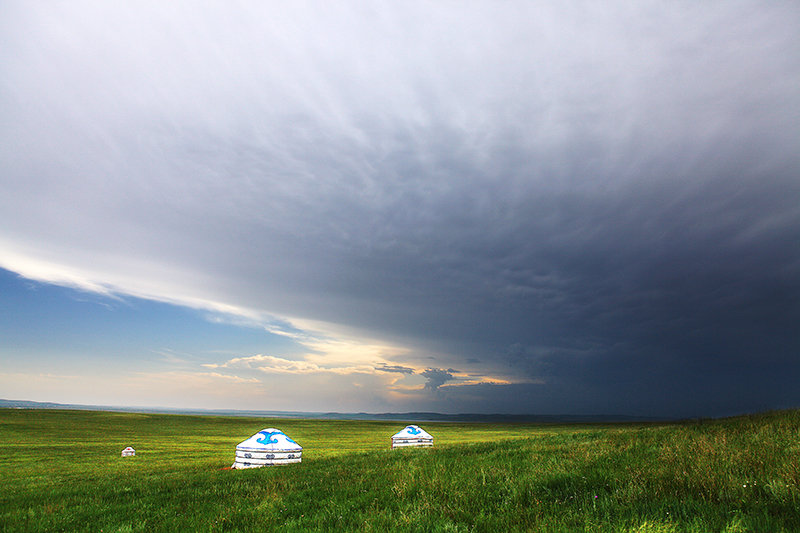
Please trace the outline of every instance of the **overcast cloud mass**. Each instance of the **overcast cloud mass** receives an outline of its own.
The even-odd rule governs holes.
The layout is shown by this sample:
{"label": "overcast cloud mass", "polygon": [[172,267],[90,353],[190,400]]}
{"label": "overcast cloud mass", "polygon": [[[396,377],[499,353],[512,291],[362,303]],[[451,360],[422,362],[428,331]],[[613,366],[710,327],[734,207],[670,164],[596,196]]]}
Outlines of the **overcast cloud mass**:
{"label": "overcast cloud mass", "polygon": [[[151,301],[200,311],[207,328],[264,331],[263,343],[176,355],[167,336],[150,343],[165,355],[157,368],[83,370],[77,348],[64,341],[59,373],[43,374],[38,354],[0,347],[0,397],[66,401],[273,409],[546,413],[617,413],[679,416],[714,415],[800,405],[800,10],[795,2],[286,2],[68,2],[0,2],[0,267],[25,278],[95,294],[119,315],[119,301]],[[5,297],[7,326],[25,294]],[[95,356],[113,366],[120,349],[97,348]],[[74,392],[100,380],[109,385],[90,398]],[[180,401],[163,391],[187,387]],[[44,327],[30,336],[58,335]]]}

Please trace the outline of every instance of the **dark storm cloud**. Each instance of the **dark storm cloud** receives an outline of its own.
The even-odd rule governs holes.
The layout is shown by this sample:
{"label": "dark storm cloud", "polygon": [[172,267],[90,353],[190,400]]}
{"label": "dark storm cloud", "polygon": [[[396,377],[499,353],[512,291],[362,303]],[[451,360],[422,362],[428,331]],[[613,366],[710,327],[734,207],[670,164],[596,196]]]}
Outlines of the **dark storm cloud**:
{"label": "dark storm cloud", "polygon": [[374,368],[377,370],[383,372],[395,373],[410,374],[414,374],[415,370],[412,368],[399,365],[392,365],[382,364]]}
{"label": "dark storm cloud", "polygon": [[419,374],[426,378],[425,388],[431,391],[436,391],[444,384],[455,379],[453,372],[458,372],[451,368],[447,369],[433,368],[429,368]]}
{"label": "dark storm cloud", "polygon": [[[800,150],[800,45],[796,30],[800,12],[796,5],[754,3],[687,5],[655,3],[571,7],[511,2],[462,5],[383,5],[373,8],[194,6],[41,9],[11,4],[0,28],[3,83],[0,90],[2,180],[0,241],[7,249],[91,272],[93,281],[183,302],[210,300],[278,315],[332,322],[413,348],[407,359],[377,369],[397,372],[435,352],[439,367],[479,361],[500,372],[538,382],[519,397],[524,410],[568,411],[594,405],[621,412],[643,404],[654,410],[731,410],[800,402],[786,384],[800,376]],[[488,385],[462,388],[507,407],[515,396]],[[454,377],[436,366],[422,373],[433,391]]]}

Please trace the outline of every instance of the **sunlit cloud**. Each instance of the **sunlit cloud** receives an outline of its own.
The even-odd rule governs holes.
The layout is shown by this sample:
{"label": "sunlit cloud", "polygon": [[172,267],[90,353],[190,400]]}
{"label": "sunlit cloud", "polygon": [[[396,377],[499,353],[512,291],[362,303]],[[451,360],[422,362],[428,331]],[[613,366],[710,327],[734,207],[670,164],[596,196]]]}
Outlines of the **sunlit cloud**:
{"label": "sunlit cloud", "polygon": [[207,372],[205,373],[202,372],[194,374],[198,377],[208,377],[217,379],[221,379],[231,381],[237,383],[261,383],[257,378],[245,378],[226,374],[222,374],[213,372]]}
{"label": "sunlit cloud", "polygon": [[259,354],[253,356],[233,358],[221,364],[208,363],[201,365],[208,368],[245,368],[256,369],[264,373],[291,374],[330,373],[337,374],[374,373],[374,369],[368,366],[322,366],[312,362],[301,360],[291,360],[273,356]]}
{"label": "sunlit cloud", "polygon": [[[12,251],[16,246],[0,247],[0,267],[16,272],[21,276],[39,282],[50,283],[83,291],[94,293],[110,298],[119,299],[124,295],[212,312],[209,319],[221,321],[224,316],[230,321],[237,321],[241,325],[261,324],[264,320],[264,313],[243,307],[200,297],[183,292],[180,283],[166,285],[170,277],[177,279],[188,274],[177,271],[172,273],[162,272],[163,277],[143,275],[137,278],[132,272],[126,273],[80,267],[75,267],[39,258],[32,254],[25,254]],[[151,264],[147,270],[154,268]]]}
{"label": "sunlit cloud", "polygon": [[33,258],[25,254],[13,251],[15,247],[10,245],[6,246],[0,240],[0,267],[13,271],[26,278],[36,281],[55,284],[80,290],[99,294],[111,298],[115,298],[115,291],[105,283],[93,281],[86,273],[64,265]]}

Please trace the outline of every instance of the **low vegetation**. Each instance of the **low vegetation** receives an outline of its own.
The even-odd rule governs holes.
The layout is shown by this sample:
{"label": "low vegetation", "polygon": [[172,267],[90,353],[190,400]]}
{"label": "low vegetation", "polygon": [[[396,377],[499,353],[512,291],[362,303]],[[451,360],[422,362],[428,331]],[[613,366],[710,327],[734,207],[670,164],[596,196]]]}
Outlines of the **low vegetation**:
{"label": "low vegetation", "polygon": [[[631,532],[800,531],[800,411],[787,411],[721,420],[662,424],[583,425],[421,424],[436,437],[434,449],[389,450],[389,436],[404,426],[396,422],[339,421],[237,418],[75,411],[0,409],[0,531],[255,531],[352,530],[375,531],[627,531]],[[236,471],[229,469],[236,443],[269,426],[280,428],[304,447],[302,464]],[[129,444],[137,450],[136,457],[120,458],[120,451]]]}

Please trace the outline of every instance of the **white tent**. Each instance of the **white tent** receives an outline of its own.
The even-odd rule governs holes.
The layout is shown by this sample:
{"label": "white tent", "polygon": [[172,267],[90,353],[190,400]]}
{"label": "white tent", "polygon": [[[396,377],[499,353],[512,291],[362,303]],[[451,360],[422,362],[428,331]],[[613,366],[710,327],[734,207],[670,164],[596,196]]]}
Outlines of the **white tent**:
{"label": "white tent", "polygon": [[135,456],[135,449],[129,446],[125,448],[124,448],[121,453],[121,457]]}
{"label": "white tent", "polygon": [[278,429],[268,427],[237,445],[235,453],[235,461],[232,467],[236,469],[261,467],[268,465],[277,465],[301,462],[302,447]]}
{"label": "white tent", "polygon": [[391,437],[392,448],[415,446],[423,446],[428,447],[433,446],[433,437],[428,433],[416,425],[409,425],[402,430]]}

